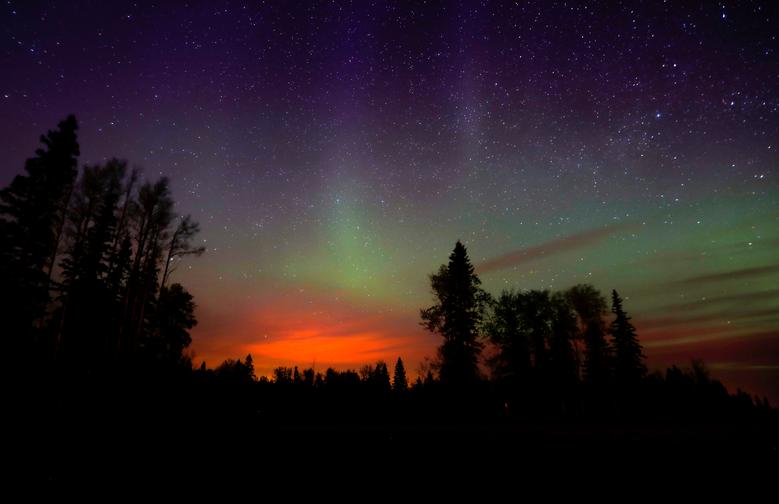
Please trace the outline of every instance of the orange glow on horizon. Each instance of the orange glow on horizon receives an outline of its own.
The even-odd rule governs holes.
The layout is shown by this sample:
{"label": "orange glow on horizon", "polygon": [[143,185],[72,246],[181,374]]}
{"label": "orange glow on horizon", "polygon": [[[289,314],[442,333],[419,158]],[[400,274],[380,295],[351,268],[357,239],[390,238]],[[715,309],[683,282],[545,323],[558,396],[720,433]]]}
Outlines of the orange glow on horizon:
{"label": "orange glow on horizon", "polygon": [[419,326],[416,313],[396,312],[387,309],[381,310],[344,297],[336,298],[331,294],[308,289],[278,291],[275,296],[249,303],[239,302],[224,305],[230,307],[230,316],[205,317],[202,326],[197,326],[196,351],[196,362],[206,361],[212,369],[228,358],[242,358],[251,353],[257,376],[270,376],[277,366],[315,367],[317,371],[324,371],[328,366],[339,370],[357,369],[366,364],[373,364],[379,360],[385,361],[391,369],[398,357],[403,359],[409,379],[415,379],[417,365],[426,357],[434,357],[437,346],[437,337],[427,332]]}

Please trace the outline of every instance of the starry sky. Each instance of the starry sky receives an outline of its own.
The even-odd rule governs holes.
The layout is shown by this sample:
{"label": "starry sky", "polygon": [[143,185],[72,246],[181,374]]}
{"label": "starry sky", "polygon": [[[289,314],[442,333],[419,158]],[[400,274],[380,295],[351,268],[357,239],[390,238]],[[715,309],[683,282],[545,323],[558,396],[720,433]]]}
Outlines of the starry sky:
{"label": "starry sky", "polygon": [[0,185],[6,185],[36,148],[38,136],[71,112],[79,118],[83,164],[118,156],[143,169],[147,177],[170,176],[179,213],[191,213],[201,224],[206,254],[183,264],[173,276],[195,294],[199,324],[193,332],[194,359],[215,366],[224,359],[252,353],[260,375],[279,365],[354,367],[379,359],[404,359],[412,377],[425,356],[433,357],[439,340],[419,327],[418,309],[432,304],[427,276],[446,260],[457,238],[465,243],[486,289],[497,295],[503,288],[562,289],[583,281],[622,293],[653,369],[699,357],[732,390],[739,386],[779,402],[779,15],[775,2],[475,2],[385,2],[119,1],[4,1],[0,10]]}

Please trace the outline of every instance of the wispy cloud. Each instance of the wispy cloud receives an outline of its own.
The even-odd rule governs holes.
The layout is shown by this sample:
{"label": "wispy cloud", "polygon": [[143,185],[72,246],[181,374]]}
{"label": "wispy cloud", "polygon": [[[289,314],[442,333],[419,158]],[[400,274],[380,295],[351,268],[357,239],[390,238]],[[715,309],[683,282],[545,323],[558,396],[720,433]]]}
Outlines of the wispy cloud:
{"label": "wispy cloud", "polygon": [[703,346],[719,341],[734,341],[754,338],[765,333],[777,334],[775,330],[762,331],[756,328],[742,327],[733,327],[726,325],[718,325],[714,326],[694,327],[679,327],[668,330],[661,330],[642,333],[643,346],[655,352],[662,348],[704,344]]}
{"label": "wispy cloud", "polygon": [[550,241],[534,246],[521,248],[486,261],[478,266],[477,271],[481,274],[527,263],[536,260],[595,245],[612,235],[624,230],[635,228],[637,224],[621,223],[586,231]]}
{"label": "wispy cloud", "polygon": [[[775,365],[779,356],[779,329],[760,329],[730,334],[724,331],[717,331],[715,327],[708,329],[691,329],[683,332],[684,340],[680,342],[676,342],[669,339],[653,342],[645,342],[645,347],[648,358],[658,364],[683,362],[693,357],[702,359],[708,363],[719,362],[740,362],[753,365]],[[705,333],[709,333],[711,337],[704,337]]]}
{"label": "wispy cloud", "polygon": [[759,310],[747,310],[739,309],[721,310],[714,313],[704,314],[692,316],[675,316],[651,318],[643,318],[636,321],[636,325],[640,325],[643,330],[652,330],[667,327],[693,326],[702,324],[717,323],[728,324],[732,321],[738,320],[753,319],[776,318],[779,314],[775,308]]}
{"label": "wispy cloud", "polygon": [[779,289],[770,290],[753,291],[729,295],[702,298],[689,302],[666,305],[652,311],[651,313],[665,314],[672,313],[688,313],[691,311],[698,311],[706,309],[720,309],[724,306],[734,305],[739,307],[748,306],[753,306],[758,303],[771,303],[775,304],[779,297]]}
{"label": "wispy cloud", "polygon": [[779,272],[779,264],[754,267],[709,274],[700,275],[687,278],[679,281],[679,283],[690,285],[709,284],[719,282],[746,278],[755,277]]}

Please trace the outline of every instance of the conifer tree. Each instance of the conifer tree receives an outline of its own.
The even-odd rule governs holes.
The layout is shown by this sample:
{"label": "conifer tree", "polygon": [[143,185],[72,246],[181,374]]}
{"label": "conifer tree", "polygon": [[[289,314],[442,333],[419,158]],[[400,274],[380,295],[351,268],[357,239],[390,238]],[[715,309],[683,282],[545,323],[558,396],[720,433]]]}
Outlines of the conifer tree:
{"label": "conifer tree", "polygon": [[250,353],[246,356],[244,364],[246,368],[247,375],[250,381],[256,381],[255,368],[254,369],[253,358]]}
{"label": "conifer tree", "polygon": [[479,331],[490,296],[480,287],[481,281],[475,273],[464,245],[459,240],[450,256],[448,265],[442,265],[437,273],[430,275],[432,290],[437,300],[436,304],[426,309],[421,310],[422,325],[432,332],[437,333],[445,339],[439,349],[440,368],[439,375],[442,383],[461,385],[472,383],[479,377],[477,362],[483,345],[478,339]]}
{"label": "conifer tree", "polygon": [[627,315],[622,306],[622,300],[617,291],[612,290],[612,311],[615,316],[610,329],[614,351],[614,375],[618,387],[633,387],[646,375],[645,358],[634,326],[630,323],[631,318]]}
{"label": "conifer tree", "polygon": [[75,117],[71,115],[59,124],[57,129],[49,132],[40,138],[43,147],[36,150],[36,155],[25,162],[25,174],[16,176],[9,186],[0,191],[0,313],[6,333],[10,336],[10,344],[20,349],[33,343],[30,337],[33,324],[43,318],[49,301],[49,282],[59,243],[65,211],[77,173],[77,161],[79,150],[76,133],[78,126]]}
{"label": "conifer tree", "polygon": [[406,374],[404,364],[401,358],[399,357],[396,362],[394,369],[393,378],[393,390],[397,392],[405,392],[408,387],[408,383]]}

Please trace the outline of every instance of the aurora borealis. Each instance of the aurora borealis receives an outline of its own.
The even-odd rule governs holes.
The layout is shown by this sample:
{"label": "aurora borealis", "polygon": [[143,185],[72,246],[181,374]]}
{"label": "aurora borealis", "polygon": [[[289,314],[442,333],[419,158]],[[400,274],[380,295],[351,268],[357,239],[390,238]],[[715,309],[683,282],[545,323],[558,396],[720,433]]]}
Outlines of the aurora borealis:
{"label": "aurora borealis", "polygon": [[356,367],[374,360],[404,358],[411,376],[425,356],[433,357],[439,340],[419,327],[419,309],[431,303],[427,276],[445,261],[457,238],[463,240],[487,290],[496,295],[504,288],[561,289],[583,282],[619,291],[644,343],[650,369],[700,357],[729,388],[741,387],[779,402],[779,107],[779,14],[773,2],[603,2],[95,2],[8,2],[2,6],[0,97],[0,185],[7,184],[37,147],[37,137],[71,112],[80,119],[81,164],[117,157],[171,179],[179,211],[200,221],[206,255],[182,263],[174,276],[195,294],[199,324],[192,334],[195,359],[211,365],[252,352],[259,374],[281,365]]}

